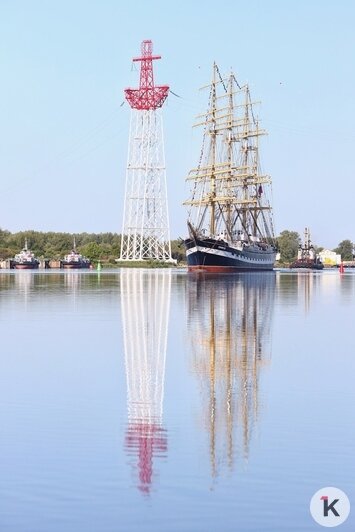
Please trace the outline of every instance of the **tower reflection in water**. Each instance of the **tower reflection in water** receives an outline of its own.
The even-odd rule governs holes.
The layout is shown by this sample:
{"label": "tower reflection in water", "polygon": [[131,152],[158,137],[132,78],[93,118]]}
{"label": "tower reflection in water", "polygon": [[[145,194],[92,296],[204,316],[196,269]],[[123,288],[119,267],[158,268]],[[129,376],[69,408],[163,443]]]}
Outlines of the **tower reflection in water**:
{"label": "tower reflection in water", "polygon": [[138,488],[145,493],[150,493],[153,477],[153,460],[155,456],[165,456],[167,452],[167,433],[163,426],[163,403],[165,367],[171,284],[171,271],[167,269],[157,270],[123,269],[120,276],[121,290],[122,320],[123,324],[127,391],[128,423],[125,441],[125,446],[133,464],[137,462]]}
{"label": "tower reflection in water", "polygon": [[274,302],[275,274],[266,272],[225,275],[197,274],[188,277],[188,327],[193,359],[193,369],[199,379],[201,389],[203,424],[209,435],[209,448],[212,478],[219,474],[221,467],[227,466],[232,470],[237,457],[242,458],[244,462],[248,460],[251,437],[258,420],[260,397],[259,383],[261,371],[264,365],[269,363],[271,356],[271,325]]}

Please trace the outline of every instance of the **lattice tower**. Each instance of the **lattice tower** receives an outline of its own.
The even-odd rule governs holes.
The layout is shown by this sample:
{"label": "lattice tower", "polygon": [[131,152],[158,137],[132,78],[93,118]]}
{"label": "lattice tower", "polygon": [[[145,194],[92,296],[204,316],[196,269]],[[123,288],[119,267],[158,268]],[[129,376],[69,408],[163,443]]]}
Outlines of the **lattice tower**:
{"label": "lattice tower", "polygon": [[125,88],[125,96],[131,108],[131,117],[124,207],[121,250],[120,260],[128,261],[155,260],[167,262],[173,262],[171,254],[165,162],[161,108],[167,97],[170,87],[166,85],[158,86],[154,84],[153,67],[153,61],[161,57],[152,53],[153,49],[152,41],[144,40],[141,47],[141,57],[134,58],[133,62],[140,62],[140,84],[138,89]]}
{"label": "lattice tower", "polygon": [[142,492],[149,493],[154,475],[153,467],[154,457],[165,456],[167,452],[167,435],[163,425],[163,409],[165,366],[169,315],[171,284],[171,269],[156,269],[147,271],[142,269],[123,269],[120,276],[121,294],[121,302],[127,389],[128,422],[125,445],[129,455],[137,465],[134,469],[138,471],[139,477],[138,487]]}

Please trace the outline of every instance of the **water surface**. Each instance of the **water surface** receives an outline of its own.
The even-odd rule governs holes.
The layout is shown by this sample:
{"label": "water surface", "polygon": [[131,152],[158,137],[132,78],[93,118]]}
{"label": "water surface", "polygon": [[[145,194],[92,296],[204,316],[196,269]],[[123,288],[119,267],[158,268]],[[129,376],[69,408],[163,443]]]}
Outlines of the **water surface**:
{"label": "water surface", "polygon": [[[0,271],[1,362],[0,381],[0,530],[5,532],[152,531],[299,531],[320,529],[308,513],[311,495],[324,486],[335,486],[346,492],[351,501],[355,501],[354,428],[353,420],[355,339],[351,325],[355,304],[355,276],[350,272],[285,273],[281,272],[226,275],[189,275],[183,270],[122,269],[108,272]],[[339,530],[355,530],[353,514]]]}

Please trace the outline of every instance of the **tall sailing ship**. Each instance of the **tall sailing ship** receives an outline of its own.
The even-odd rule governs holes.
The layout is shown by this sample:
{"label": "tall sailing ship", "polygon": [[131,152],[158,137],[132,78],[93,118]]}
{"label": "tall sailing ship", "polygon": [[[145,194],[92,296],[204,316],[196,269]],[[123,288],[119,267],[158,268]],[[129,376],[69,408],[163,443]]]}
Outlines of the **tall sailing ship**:
{"label": "tall sailing ship", "polygon": [[189,236],[184,242],[189,271],[229,272],[234,271],[272,270],[276,256],[271,204],[269,198],[271,190],[271,178],[260,171],[259,156],[259,137],[266,133],[260,126],[252,107],[257,103],[252,101],[248,84],[240,86],[233,72],[225,79],[221,75],[218,67],[214,62],[212,84],[207,86],[210,90],[208,109],[205,115],[198,115],[195,126],[203,126],[203,136],[202,147],[197,168],[191,170],[187,178],[192,184],[190,198],[183,203],[189,206],[188,226]]}
{"label": "tall sailing ship", "polygon": [[199,398],[201,405],[200,423],[208,437],[211,477],[218,478],[227,467],[231,472],[248,462],[253,438],[258,429],[265,404],[265,391],[263,387],[264,374],[271,361],[272,341],[271,335],[274,306],[276,277],[274,272],[254,272],[230,275],[206,274],[187,277],[187,320],[188,332],[191,339],[191,357],[193,372],[199,380]]}

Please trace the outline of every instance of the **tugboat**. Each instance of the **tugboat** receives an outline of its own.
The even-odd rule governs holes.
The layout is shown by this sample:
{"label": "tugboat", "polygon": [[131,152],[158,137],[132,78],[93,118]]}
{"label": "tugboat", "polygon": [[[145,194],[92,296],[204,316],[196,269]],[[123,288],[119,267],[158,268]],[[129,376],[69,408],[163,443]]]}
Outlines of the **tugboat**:
{"label": "tugboat", "polygon": [[259,271],[273,270],[277,250],[273,231],[272,208],[269,200],[271,189],[271,178],[260,170],[258,138],[266,133],[258,124],[248,84],[240,85],[232,71],[226,79],[221,76],[218,66],[214,63],[207,114],[197,116],[196,126],[202,126],[203,132],[202,147],[197,167],[191,170],[187,178],[192,184],[189,199],[183,203],[190,207],[187,224],[189,236],[184,240],[188,269],[190,271],[216,272]]}
{"label": "tugboat", "polygon": [[12,267],[15,269],[38,269],[40,262],[34,255],[32,251],[28,249],[28,243],[26,238],[25,240],[25,246],[18,255],[17,253],[12,261]]}
{"label": "tugboat", "polygon": [[71,252],[65,256],[61,263],[61,267],[68,269],[82,269],[86,268],[87,269],[91,267],[91,263],[89,259],[77,252],[75,239],[74,237],[73,244],[73,248]]}
{"label": "tugboat", "polygon": [[300,244],[298,251],[298,256],[296,260],[290,264],[290,268],[295,269],[304,269],[319,270],[323,270],[324,266],[320,258],[316,254],[313,246],[311,242],[310,233],[309,228],[305,228],[304,237],[304,245]]}

